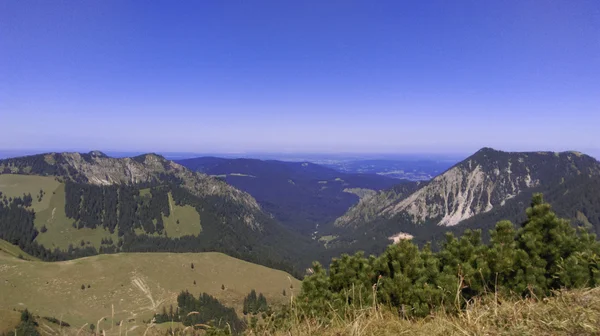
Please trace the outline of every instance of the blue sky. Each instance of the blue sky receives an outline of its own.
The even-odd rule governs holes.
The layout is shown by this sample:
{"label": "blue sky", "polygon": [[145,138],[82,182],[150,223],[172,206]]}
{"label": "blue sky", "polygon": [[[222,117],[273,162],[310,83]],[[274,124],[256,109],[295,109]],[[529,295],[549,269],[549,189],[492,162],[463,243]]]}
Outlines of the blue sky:
{"label": "blue sky", "polygon": [[140,1],[10,1],[0,1],[0,149],[47,149],[222,152],[470,152],[484,146],[507,150],[567,150],[596,151],[600,146],[600,4],[598,0],[564,1]]}

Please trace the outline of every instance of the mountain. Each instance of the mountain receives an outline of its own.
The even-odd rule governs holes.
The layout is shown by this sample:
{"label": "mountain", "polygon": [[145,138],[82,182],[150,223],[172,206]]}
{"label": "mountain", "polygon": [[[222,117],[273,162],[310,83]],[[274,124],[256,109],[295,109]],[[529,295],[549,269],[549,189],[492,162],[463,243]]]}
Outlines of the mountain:
{"label": "mountain", "polygon": [[201,157],[190,159],[180,160],[176,162],[190,169],[219,177],[231,185],[252,195],[264,210],[272,214],[281,223],[306,235],[310,235],[325,224],[331,223],[358,202],[360,198],[373,194],[378,190],[387,189],[402,181],[388,177],[371,174],[352,174],[344,173],[319,165],[307,162],[287,162],[272,160],[242,159],[228,159],[212,157]]}
{"label": "mountain", "polygon": [[217,251],[266,265],[284,268],[287,261],[298,262],[298,256],[312,245],[311,241],[289,231],[264,212],[253,197],[216,178],[193,171],[155,154],[146,154],[130,158],[111,158],[100,152],[95,151],[86,154],[74,153],[51,153],[0,160],[0,237],[19,246],[29,253],[46,260],[54,260],[92,254],[97,252],[142,251],[190,252]]}
{"label": "mountain", "polygon": [[[558,195],[554,188],[565,188],[574,194],[582,193],[579,188],[584,187],[586,178],[595,181],[600,174],[600,163],[592,157],[576,152],[522,152],[524,153],[498,151],[490,148],[483,148],[430,181],[416,185],[405,185],[399,190],[383,191],[372,197],[363,199],[345,214],[336,220],[335,225],[346,242],[373,240],[377,240],[379,245],[390,242],[390,238],[397,235],[407,234],[421,240],[433,239],[447,231],[463,230],[466,226],[476,228],[494,224],[498,220],[510,217],[516,219],[520,216],[523,208],[519,203],[528,202],[533,192],[549,193],[560,214],[561,208],[573,216],[573,206],[565,205],[571,198]],[[571,202],[584,202],[580,196]]]}

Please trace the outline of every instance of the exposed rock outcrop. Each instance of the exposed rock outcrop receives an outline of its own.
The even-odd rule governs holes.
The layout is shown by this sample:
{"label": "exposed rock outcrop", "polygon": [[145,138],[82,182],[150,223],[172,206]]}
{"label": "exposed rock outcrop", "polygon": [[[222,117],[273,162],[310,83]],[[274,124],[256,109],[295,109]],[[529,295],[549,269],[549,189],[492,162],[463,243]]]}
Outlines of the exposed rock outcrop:
{"label": "exposed rock outcrop", "polygon": [[335,225],[339,227],[366,225],[377,218],[391,218],[398,215],[409,216],[415,224],[433,221],[439,225],[452,226],[476,215],[504,205],[506,201],[514,197],[525,190],[541,185],[560,183],[564,179],[583,174],[591,176],[600,175],[600,163],[589,156],[576,152],[542,152],[520,153],[496,151],[490,148],[484,148],[427,183],[422,185],[412,193],[399,193],[394,190],[381,192],[371,197],[363,199],[343,216],[337,219]]}

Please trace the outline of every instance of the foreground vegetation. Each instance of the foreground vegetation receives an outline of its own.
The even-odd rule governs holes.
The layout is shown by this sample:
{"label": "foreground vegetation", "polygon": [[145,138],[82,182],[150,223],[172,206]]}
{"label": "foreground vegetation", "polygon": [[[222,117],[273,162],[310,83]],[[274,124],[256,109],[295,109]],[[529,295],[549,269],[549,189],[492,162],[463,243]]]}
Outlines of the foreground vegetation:
{"label": "foreground vegetation", "polygon": [[580,290],[600,286],[600,245],[595,236],[583,228],[574,228],[568,220],[558,218],[539,194],[535,194],[527,212],[527,219],[516,229],[510,221],[500,221],[490,233],[490,243],[483,243],[480,231],[467,231],[460,239],[449,234],[438,252],[432,252],[429,246],[420,248],[407,239],[387,248],[383,254],[367,258],[361,253],[334,258],[327,270],[318,263],[314,263],[313,274],[304,279],[300,296],[292,302],[292,307],[274,314],[261,326],[267,334],[332,334],[374,335],[406,333],[411,334],[438,334],[450,332],[458,334],[593,334],[600,332],[600,289]]}
{"label": "foreground vegetation", "polygon": [[573,228],[568,220],[557,218],[540,194],[536,194],[527,213],[527,219],[517,230],[509,221],[501,221],[490,233],[491,240],[487,245],[483,243],[480,231],[467,231],[458,239],[449,233],[439,252],[434,252],[427,246],[421,249],[406,239],[390,247],[381,256],[365,258],[362,253],[333,259],[328,272],[318,263],[313,264],[314,274],[304,280],[298,304],[309,318],[331,319],[332,315],[344,314],[346,309],[358,309],[368,306],[386,305],[404,317],[424,317],[439,309],[451,312],[463,311],[470,301],[489,293],[511,294],[526,297],[550,295],[552,291],[564,288],[596,287],[600,285],[600,245],[593,234]]}
{"label": "foreground vegetation", "polygon": [[[371,307],[360,310],[354,310],[345,315],[338,315],[327,323],[320,322],[314,319],[302,320],[295,318],[298,312],[292,313],[289,319],[288,328],[275,328],[271,321],[266,321],[259,326],[245,331],[244,335],[283,336],[307,336],[312,335],[335,336],[346,335],[355,336],[420,335],[435,336],[474,335],[600,335],[600,288],[590,289],[563,290],[554,292],[551,298],[528,298],[522,299],[498,297],[492,295],[480,298],[469,303],[465,310],[455,314],[440,311],[425,318],[411,319],[399,317],[386,308],[376,309]],[[156,336],[201,334],[206,331],[197,331],[178,322],[173,323],[151,324],[132,331],[127,335],[141,335]],[[65,335],[92,335],[89,325],[73,327],[62,327],[37,317],[38,324],[42,324],[45,331],[40,334]],[[19,324],[19,313],[11,311],[13,319],[0,322],[12,322],[11,328],[0,329],[0,334],[14,335],[14,330]],[[102,330],[107,335],[119,335],[119,327],[115,326],[112,330]],[[227,334],[229,329],[218,330],[208,328],[209,334]],[[127,333],[121,329],[121,335]]]}
{"label": "foreground vegetation", "polygon": [[305,336],[312,335],[337,336],[341,335],[362,336],[421,335],[433,336],[438,335],[594,335],[600,334],[600,288],[592,289],[564,290],[554,292],[551,298],[528,298],[522,299],[498,297],[494,295],[478,298],[469,302],[461,312],[454,314],[441,310],[424,318],[403,318],[387,308],[376,309],[372,308],[348,310],[346,315],[332,314],[333,318],[327,322],[311,319],[302,320],[291,318],[288,327],[284,329],[268,326],[247,332],[248,335],[280,336],[289,335]]}

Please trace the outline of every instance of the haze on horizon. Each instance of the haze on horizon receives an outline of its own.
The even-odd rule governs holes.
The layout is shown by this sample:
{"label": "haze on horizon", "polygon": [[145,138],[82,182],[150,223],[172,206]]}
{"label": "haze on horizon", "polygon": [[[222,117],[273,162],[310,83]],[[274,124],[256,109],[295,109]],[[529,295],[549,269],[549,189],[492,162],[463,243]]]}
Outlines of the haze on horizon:
{"label": "haze on horizon", "polygon": [[504,150],[579,150],[600,156],[600,110],[600,2],[593,0],[561,1],[376,1],[254,1],[250,2],[136,1],[61,2],[47,1],[4,1],[0,3],[0,150],[48,149],[217,153],[221,152],[406,153],[469,153],[486,146]]}

